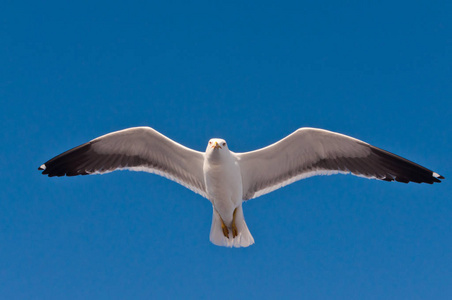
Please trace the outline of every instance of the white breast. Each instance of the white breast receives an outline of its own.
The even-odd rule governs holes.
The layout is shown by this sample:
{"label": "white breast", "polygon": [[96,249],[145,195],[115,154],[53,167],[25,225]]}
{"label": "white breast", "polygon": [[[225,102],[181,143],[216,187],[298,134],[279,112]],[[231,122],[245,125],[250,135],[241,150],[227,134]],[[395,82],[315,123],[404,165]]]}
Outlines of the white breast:
{"label": "white breast", "polygon": [[205,179],[207,197],[212,203],[214,207],[227,224],[231,222],[234,209],[239,206],[242,200],[242,195],[243,191],[242,186],[241,172],[235,158],[227,150],[227,155],[221,155],[218,157],[208,157],[206,156],[203,167]]}

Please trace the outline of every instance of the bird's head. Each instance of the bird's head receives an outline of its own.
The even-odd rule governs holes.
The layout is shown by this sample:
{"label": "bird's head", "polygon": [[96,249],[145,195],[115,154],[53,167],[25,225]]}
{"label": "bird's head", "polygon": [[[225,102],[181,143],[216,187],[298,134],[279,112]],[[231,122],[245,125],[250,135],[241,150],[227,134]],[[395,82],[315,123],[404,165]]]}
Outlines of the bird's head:
{"label": "bird's head", "polygon": [[214,138],[212,139],[210,139],[207,145],[206,152],[206,154],[211,155],[216,155],[214,156],[220,155],[226,153],[230,152],[229,151],[226,141],[224,139]]}

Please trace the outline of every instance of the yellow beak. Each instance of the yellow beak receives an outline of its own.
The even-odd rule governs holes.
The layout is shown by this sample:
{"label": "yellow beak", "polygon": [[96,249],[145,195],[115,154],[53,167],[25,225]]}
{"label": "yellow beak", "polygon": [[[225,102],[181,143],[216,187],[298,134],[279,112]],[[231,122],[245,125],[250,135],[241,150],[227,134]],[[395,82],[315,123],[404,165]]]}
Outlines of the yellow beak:
{"label": "yellow beak", "polygon": [[219,142],[215,142],[215,144],[211,147],[215,149],[220,148],[221,150],[222,147],[217,143]]}

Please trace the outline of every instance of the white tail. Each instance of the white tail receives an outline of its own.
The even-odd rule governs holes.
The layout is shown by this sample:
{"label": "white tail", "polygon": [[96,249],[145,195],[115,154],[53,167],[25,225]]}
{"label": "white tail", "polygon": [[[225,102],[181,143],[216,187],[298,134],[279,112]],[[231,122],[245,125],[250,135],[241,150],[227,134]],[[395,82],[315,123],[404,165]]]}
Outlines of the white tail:
{"label": "white tail", "polygon": [[238,233],[238,234],[234,239],[232,236],[232,231],[229,227],[229,239],[224,236],[221,224],[221,220],[219,215],[214,208],[213,213],[211,230],[210,235],[210,241],[214,244],[219,246],[232,247],[247,247],[254,244],[254,240],[246,224],[243,213],[242,206],[241,204],[237,209],[235,216],[235,221]]}

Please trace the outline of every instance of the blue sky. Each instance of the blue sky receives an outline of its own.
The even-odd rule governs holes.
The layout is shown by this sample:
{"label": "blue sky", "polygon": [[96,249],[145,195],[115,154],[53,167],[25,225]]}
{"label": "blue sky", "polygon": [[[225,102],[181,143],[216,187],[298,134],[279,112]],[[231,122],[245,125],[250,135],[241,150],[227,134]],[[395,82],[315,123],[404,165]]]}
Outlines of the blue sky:
{"label": "blue sky", "polygon": [[[0,294],[7,299],[120,299],[181,298],[206,299],[215,296],[221,299],[254,297],[324,299],[452,299],[452,245],[451,152],[452,40],[451,3],[446,1],[382,1],[370,3],[359,1],[284,1],[276,2],[210,1],[98,2],[84,1],[75,3],[22,1],[4,1],[0,14],[0,88],[1,110],[0,239]],[[49,178],[41,175],[36,168],[51,157],[103,134],[133,126],[150,126],[180,143],[202,152],[211,137],[225,138],[233,152],[249,151],[271,144],[303,126],[319,127],[351,135],[432,169],[447,177],[443,183],[434,185],[390,183],[340,175],[309,178],[244,204],[244,216],[257,244],[245,249],[228,249],[212,245],[209,240],[212,209],[209,201],[166,179],[146,173],[116,172],[100,176]]]}

